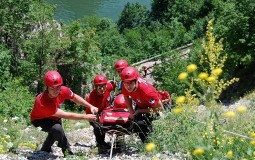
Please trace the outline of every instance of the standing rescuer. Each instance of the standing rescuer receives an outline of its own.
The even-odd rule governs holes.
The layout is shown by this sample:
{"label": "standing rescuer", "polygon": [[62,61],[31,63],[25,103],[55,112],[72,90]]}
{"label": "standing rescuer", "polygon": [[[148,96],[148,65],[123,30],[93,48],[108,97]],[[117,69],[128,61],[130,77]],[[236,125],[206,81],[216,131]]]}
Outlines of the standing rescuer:
{"label": "standing rescuer", "polygon": [[121,71],[125,68],[128,67],[128,62],[125,60],[117,60],[115,63],[114,68],[118,73],[120,76]]}
{"label": "standing rescuer", "polygon": [[43,131],[48,133],[48,135],[42,146],[41,151],[52,152],[51,147],[56,140],[58,143],[58,147],[61,148],[64,155],[68,154],[71,155],[73,154],[70,148],[70,144],[69,144],[63,128],[61,118],[68,119],[77,120],[81,120],[96,121],[96,115],[90,114],[81,114],[70,112],[66,112],[60,109],[61,104],[66,100],[70,100],[78,104],[85,106],[90,109],[91,112],[96,114],[99,109],[90,104],[80,96],[74,93],[67,87],[63,86],[63,81],[61,75],[56,71],[52,70],[47,72],[44,76],[44,81],[46,88],[46,90],[37,96],[34,103],[34,106],[30,114],[31,123],[36,127],[41,127]]}
{"label": "standing rescuer", "polygon": [[[114,68],[118,73],[121,78],[121,74],[122,70],[126,68],[127,66],[128,68],[128,62],[126,60],[120,59],[122,60],[117,60],[115,63]],[[119,84],[118,89],[120,92],[122,88],[122,80]],[[139,78],[143,78],[142,77],[139,73],[138,76]]]}
{"label": "standing rescuer", "polygon": [[[114,68],[119,75],[119,77],[121,73],[124,68],[128,67],[128,62],[126,60],[120,59],[122,60],[117,60],[115,63]],[[119,93],[120,91],[121,93],[122,86],[122,82],[121,80],[118,86]]]}
{"label": "standing rescuer", "polygon": [[[110,101],[111,102],[110,92],[115,89],[112,85],[110,81],[107,81],[106,77],[103,75],[98,75],[94,77],[94,90],[90,93],[86,99],[89,103],[97,107],[98,109],[98,114],[100,114],[105,108],[110,106],[111,105]],[[103,153],[108,149],[110,149],[110,145],[105,142],[105,133],[102,128],[99,124],[94,122],[90,122],[90,125],[93,126],[94,131],[94,135],[95,135],[98,148],[98,153]],[[86,108],[86,113],[89,114],[90,112],[90,110]]]}
{"label": "standing rescuer", "polygon": [[[156,113],[160,111],[164,110],[162,103],[161,103],[159,95],[155,88],[150,84],[141,78],[140,77],[137,70],[133,67],[127,67],[121,71],[121,78],[123,82],[124,87],[122,87],[122,93],[124,96],[124,98],[130,112],[130,118],[134,120],[135,124],[134,127],[134,131],[137,132],[143,143],[147,138],[148,134],[152,131],[152,121],[154,117],[152,113]],[[133,108],[132,103],[132,99],[135,101],[136,105],[136,109]]]}

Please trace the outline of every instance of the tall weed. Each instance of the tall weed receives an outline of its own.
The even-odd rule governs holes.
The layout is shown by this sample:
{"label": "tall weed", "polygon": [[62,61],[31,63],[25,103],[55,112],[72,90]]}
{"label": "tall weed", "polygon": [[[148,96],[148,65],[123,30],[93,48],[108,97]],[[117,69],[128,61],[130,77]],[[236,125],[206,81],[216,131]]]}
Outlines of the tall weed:
{"label": "tall weed", "polygon": [[229,108],[217,103],[217,100],[222,91],[232,84],[238,81],[237,77],[230,80],[224,80],[221,76],[224,71],[224,64],[228,56],[220,54],[223,49],[221,39],[218,43],[213,33],[213,21],[209,21],[207,28],[206,38],[203,44],[204,51],[201,52],[200,62],[199,65],[193,64],[188,65],[185,71],[178,75],[178,79],[189,86],[184,92],[186,93],[180,96],[175,99],[175,107],[171,112],[165,113],[164,117],[154,122],[154,128],[155,128],[150,140],[156,144],[154,152],[160,152],[168,150],[174,153],[178,152],[182,154],[183,158],[192,159],[253,159],[255,155],[255,149],[254,114],[254,110],[249,107],[251,106],[236,106]]}

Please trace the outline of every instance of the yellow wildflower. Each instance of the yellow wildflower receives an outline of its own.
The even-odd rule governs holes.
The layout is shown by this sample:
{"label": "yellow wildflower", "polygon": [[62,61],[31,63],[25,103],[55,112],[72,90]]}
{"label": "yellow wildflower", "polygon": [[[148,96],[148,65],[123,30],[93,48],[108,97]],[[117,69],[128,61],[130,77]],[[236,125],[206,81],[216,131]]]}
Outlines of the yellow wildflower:
{"label": "yellow wildflower", "polygon": [[250,138],[255,138],[255,132],[251,132],[250,134]]}
{"label": "yellow wildflower", "polygon": [[198,148],[194,150],[193,153],[194,156],[198,156],[203,154],[204,153],[204,149],[200,148]]}
{"label": "yellow wildflower", "polygon": [[188,76],[189,75],[185,72],[183,72],[179,74],[178,79],[181,80],[185,80]]}
{"label": "yellow wildflower", "polygon": [[222,70],[221,68],[217,68],[212,70],[212,74],[215,76],[217,76],[221,75],[223,71]]}
{"label": "yellow wildflower", "polygon": [[212,83],[216,81],[216,77],[212,76],[211,76],[206,79],[209,83]]}
{"label": "yellow wildflower", "polygon": [[197,65],[195,64],[192,64],[188,65],[186,69],[187,69],[188,72],[195,72],[193,71],[197,70]]}
{"label": "yellow wildflower", "polygon": [[18,146],[25,146],[31,148],[33,150],[37,148],[38,147],[34,144],[29,142],[28,143],[24,142],[25,143],[19,143]]}
{"label": "yellow wildflower", "polygon": [[235,117],[235,113],[233,111],[229,111],[225,113],[224,112],[224,117],[228,118],[232,118]]}
{"label": "yellow wildflower", "polygon": [[250,143],[251,146],[255,146],[255,140],[251,140]]}
{"label": "yellow wildflower", "polygon": [[247,108],[244,106],[239,106],[237,109],[238,114],[239,113],[243,113],[247,111]]}
{"label": "yellow wildflower", "polygon": [[173,111],[174,114],[178,114],[182,112],[183,109],[179,107],[178,108],[174,108]]}
{"label": "yellow wildflower", "polygon": [[180,104],[184,103],[185,99],[185,96],[180,96],[176,98],[176,104]]}
{"label": "yellow wildflower", "polygon": [[208,74],[204,72],[201,72],[198,76],[198,78],[202,80],[206,80],[208,78]]}
{"label": "yellow wildflower", "polygon": [[147,152],[151,152],[154,148],[155,150],[156,145],[152,142],[151,142],[147,144],[146,144],[145,148]]}
{"label": "yellow wildflower", "polygon": [[228,151],[226,155],[228,158],[232,158],[233,156],[233,152],[232,151]]}

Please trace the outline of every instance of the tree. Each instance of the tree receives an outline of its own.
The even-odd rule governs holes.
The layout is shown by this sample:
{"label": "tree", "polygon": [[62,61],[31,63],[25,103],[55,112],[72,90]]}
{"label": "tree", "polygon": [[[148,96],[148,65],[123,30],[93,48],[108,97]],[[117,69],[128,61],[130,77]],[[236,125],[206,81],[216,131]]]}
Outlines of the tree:
{"label": "tree", "polygon": [[72,88],[74,92],[82,94],[84,93],[83,89],[83,85],[88,85],[92,79],[96,72],[101,69],[96,67],[100,64],[101,60],[101,55],[100,50],[98,44],[95,40],[96,32],[93,28],[87,27],[84,28],[82,24],[78,21],[74,21],[73,23],[63,28],[63,32],[64,36],[68,39],[69,45],[65,48],[66,52],[61,53],[56,60],[57,63],[61,73],[66,77],[66,84]]}
{"label": "tree", "polygon": [[125,55],[126,42],[122,35],[118,32],[117,28],[113,28],[106,30],[99,33],[100,34],[98,38],[97,36],[98,41],[100,44],[100,51],[101,49],[102,56],[108,55],[112,55],[114,54],[122,56]]}
{"label": "tree", "polygon": [[54,53],[57,49],[62,47],[62,45],[58,45],[62,42],[59,38],[60,31],[57,27],[57,23],[53,19],[54,8],[47,4],[40,1],[35,1],[30,4],[30,12],[26,15],[31,18],[28,21],[30,28],[26,33],[26,39],[23,40],[22,46],[23,53],[23,57],[20,61],[20,70],[25,81],[24,84],[27,85],[32,85],[35,81],[38,85],[32,91],[36,93],[40,93],[44,89],[44,85],[42,79],[43,76],[46,70],[56,68],[55,58],[52,57],[56,55],[50,53]]}
{"label": "tree", "polygon": [[197,0],[194,6],[194,2],[189,0],[154,0],[152,4],[151,16],[153,20],[157,20],[164,24],[165,23],[169,23],[174,19],[176,19],[183,24],[186,29],[189,30],[192,25],[194,24],[197,19],[203,18],[209,14],[212,11],[213,7],[213,1],[207,0]]}
{"label": "tree", "polygon": [[138,27],[146,26],[146,25],[148,22],[148,16],[149,12],[146,8],[146,7],[138,3],[132,4],[128,2],[124,7],[123,11],[122,11],[119,19],[117,23],[118,26],[120,30],[121,33],[122,31],[123,33],[124,29],[128,29]]}
{"label": "tree", "polygon": [[228,52],[232,53],[229,58],[231,66],[230,69],[233,65],[233,63],[238,66],[242,65],[247,65],[255,60],[254,56],[255,46],[255,30],[253,26],[255,25],[255,20],[254,16],[255,12],[255,5],[253,0],[241,1],[237,1],[233,0],[226,2],[222,1],[218,3],[217,9],[215,12],[216,22],[215,29],[217,34],[224,38],[224,44]]}
{"label": "tree", "polygon": [[0,81],[0,89],[3,89],[5,87],[5,83],[9,81],[10,79],[10,64],[11,56],[9,52],[9,50],[8,50],[2,45],[0,45],[0,76],[1,74]]}
{"label": "tree", "polygon": [[27,20],[29,19],[28,14],[30,8],[30,4],[34,1],[30,0],[1,0],[0,3],[0,16],[1,14],[0,23],[0,37],[3,37],[3,43],[6,44],[8,49],[10,49],[12,57],[11,58],[11,69],[10,67],[11,72],[14,76],[16,75],[20,75],[19,66],[19,60],[21,59],[22,55],[22,50],[20,49],[20,45],[22,42],[22,37],[24,37],[24,33],[26,29],[27,25]]}
{"label": "tree", "polygon": [[[163,22],[168,18],[170,18],[173,16],[170,17],[167,17],[167,15],[169,11],[169,10],[174,4],[174,0],[153,0],[151,9],[151,13],[150,14],[153,20],[157,20],[162,23]],[[167,19],[169,20],[171,19]]]}

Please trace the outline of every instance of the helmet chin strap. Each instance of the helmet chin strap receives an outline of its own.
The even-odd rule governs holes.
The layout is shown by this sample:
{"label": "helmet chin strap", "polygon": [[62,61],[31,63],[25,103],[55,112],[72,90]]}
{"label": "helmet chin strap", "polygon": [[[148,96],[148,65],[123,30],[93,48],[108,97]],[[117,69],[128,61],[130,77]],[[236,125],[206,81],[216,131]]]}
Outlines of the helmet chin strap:
{"label": "helmet chin strap", "polygon": [[135,88],[130,92],[134,92],[136,90],[136,86]]}
{"label": "helmet chin strap", "polygon": [[137,84],[138,86],[137,81],[136,79],[136,84],[134,88],[131,92],[134,92],[137,88]]}

